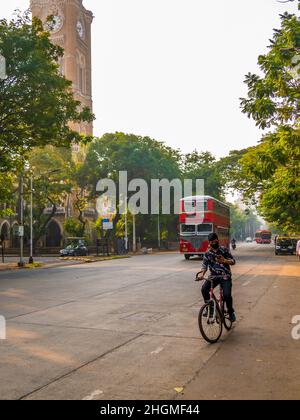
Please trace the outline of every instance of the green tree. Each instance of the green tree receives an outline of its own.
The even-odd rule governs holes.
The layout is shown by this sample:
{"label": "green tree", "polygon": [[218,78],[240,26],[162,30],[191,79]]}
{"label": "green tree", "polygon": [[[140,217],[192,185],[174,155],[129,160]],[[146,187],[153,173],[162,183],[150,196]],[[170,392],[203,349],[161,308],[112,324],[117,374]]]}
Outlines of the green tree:
{"label": "green tree", "polygon": [[[59,206],[64,206],[66,201],[67,195],[71,193],[73,175],[76,168],[71,155],[71,150],[68,148],[58,148],[51,146],[47,146],[42,148],[35,148],[29,159],[29,163],[33,179],[33,199],[34,237],[35,245],[39,239],[46,234],[48,223],[56,214]],[[30,173],[26,173],[26,179],[25,198],[27,202],[29,198],[30,184]],[[27,222],[29,219],[29,210],[27,206],[25,215]],[[47,208],[47,213],[44,212]]]}
{"label": "green tree", "polygon": [[285,13],[281,18],[281,29],[275,30],[268,53],[259,57],[259,63],[263,76],[248,74],[246,78],[246,83],[248,87],[248,97],[241,100],[242,111],[255,120],[257,125],[262,128],[272,128],[273,130],[264,136],[258,146],[249,149],[239,161],[240,170],[235,179],[235,186],[241,190],[247,199],[258,202],[260,212],[267,221],[287,232],[300,232],[300,203],[299,199],[300,183],[300,123],[299,119],[300,111],[300,72],[299,68],[300,58],[300,22],[297,16]]}
{"label": "green tree", "polygon": [[70,122],[87,122],[92,120],[93,116],[88,108],[82,108],[79,101],[74,100],[71,82],[65,79],[59,72],[58,60],[63,56],[63,49],[50,43],[49,32],[45,31],[40,20],[34,18],[31,23],[28,12],[10,22],[4,19],[0,21],[0,53],[6,58],[7,70],[7,78],[0,81],[0,171],[6,171],[24,163],[24,159],[33,147],[41,147],[49,144],[61,146],[69,146],[72,141],[78,141],[89,140],[70,128]]}
{"label": "green tree", "polygon": [[252,209],[247,209],[247,211],[242,211],[239,207],[235,205],[230,205],[231,215],[231,237],[239,240],[243,240],[247,237],[254,237],[255,232],[260,228],[261,224],[257,216]]}
{"label": "green tree", "polygon": [[182,170],[183,174],[183,178],[188,179],[196,180],[197,179],[203,179],[205,183],[205,195],[210,195],[218,199],[223,199],[223,185],[222,174],[219,168],[218,163],[216,159],[212,154],[208,152],[204,152],[200,153],[195,150],[194,152],[183,156]]}
{"label": "green tree", "polygon": [[[180,163],[181,161],[181,155],[178,150],[174,150],[163,143],[152,139],[148,137],[137,136],[132,134],[116,133],[109,133],[104,135],[101,139],[96,139],[89,145],[86,160],[82,167],[78,173],[78,180],[82,188],[89,184],[92,196],[96,196],[96,185],[99,180],[105,178],[109,178],[115,181],[118,186],[119,171],[127,171],[128,175],[128,181],[137,178],[143,179],[148,183],[150,193],[150,185],[151,179],[165,179],[172,180],[176,178],[181,179]],[[150,215],[140,215],[136,218],[137,236],[143,240],[147,237],[149,229],[151,217]],[[122,220],[119,224],[119,214],[114,222],[118,227],[119,232],[122,225]],[[175,230],[176,232],[176,220],[177,216],[170,216]]]}
{"label": "green tree", "polygon": [[64,226],[65,232],[72,237],[83,237],[82,230],[82,226],[78,219],[74,218],[70,217],[72,218],[69,218],[65,221]]}

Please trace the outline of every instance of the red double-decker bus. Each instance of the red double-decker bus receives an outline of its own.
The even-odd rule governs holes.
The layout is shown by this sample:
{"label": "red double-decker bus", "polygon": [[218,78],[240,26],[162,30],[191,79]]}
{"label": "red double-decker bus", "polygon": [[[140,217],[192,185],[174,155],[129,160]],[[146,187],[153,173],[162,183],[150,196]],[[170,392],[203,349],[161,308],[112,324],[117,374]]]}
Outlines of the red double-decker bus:
{"label": "red double-decker bus", "polygon": [[196,255],[201,256],[207,251],[209,243],[208,242],[208,235],[213,232],[218,234],[221,245],[229,248],[230,244],[230,207],[226,204],[210,196],[192,196],[181,199],[181,202],[179,223],[180,221],[180,252],[185,255],[187,260]]}
{"label": "red double-decker bus", "polygon": [[271,244],[272,236],[272,232],[270,231],[264,230],[260,230],[256,232],[255,236],[255,240],[257,244]]}

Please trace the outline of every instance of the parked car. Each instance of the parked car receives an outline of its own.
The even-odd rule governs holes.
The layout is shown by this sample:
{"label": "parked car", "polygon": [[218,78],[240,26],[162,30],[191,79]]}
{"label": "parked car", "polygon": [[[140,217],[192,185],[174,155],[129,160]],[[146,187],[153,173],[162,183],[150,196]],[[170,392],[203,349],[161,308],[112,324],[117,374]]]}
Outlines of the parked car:
{"label": "parked car", "polygon": [[275,255],[284,254],[288,254],[293,255],[294,253],[294,245],[292,239],[289,237],[278,237],[275,244]]}
{"label": "parked car", "polygon": [[246,240],[247,243],[252,243],[253,242],[251,237],[247,237]]}
{"label": "parked car", "polygon": [[60,250],[60,255],[61,257],[72,256],[87,256],[88,254],[88,249],[84,241],[83,240],[79,240],[71,243],[67,246],[64,249]]}

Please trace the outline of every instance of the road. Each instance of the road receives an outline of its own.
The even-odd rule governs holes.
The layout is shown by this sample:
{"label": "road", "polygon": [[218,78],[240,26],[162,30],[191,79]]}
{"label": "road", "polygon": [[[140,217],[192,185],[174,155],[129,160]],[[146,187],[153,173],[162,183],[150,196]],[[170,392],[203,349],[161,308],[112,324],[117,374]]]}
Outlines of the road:
{"label": "road", "polygon": [[292,318],[300,313],[300,263],[290,256],[275,257],[272,247],[247,243],[236,250],[237,264],[234,268],[234,297],[238,320],[232,332],[226,333],[217,345],[208,345],[198,334],[197,316],[201,301],[199,284],[192,280],[201,263],[198,259],[187,261],[175,253],[139,256],[123,260],[35,270],[0,273],[0,314],[7,318],[7,339],[0,341],[1,358],[0,371],[0,399],[236,399],[254,398],[277,399],[300,398],[300,341],[292,338]]}

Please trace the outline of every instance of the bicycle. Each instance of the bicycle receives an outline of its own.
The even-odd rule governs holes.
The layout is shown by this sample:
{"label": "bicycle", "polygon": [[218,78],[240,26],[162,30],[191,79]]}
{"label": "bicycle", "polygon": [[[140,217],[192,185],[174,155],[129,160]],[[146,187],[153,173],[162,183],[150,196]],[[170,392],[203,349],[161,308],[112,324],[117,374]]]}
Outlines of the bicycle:
{"label": "bicycle", "polygon": [[[202,306],[199,312],[198,319],[198,323],[200,331],[202,336],[208,343],[213,344],[217,342],[220,338],[222,334],[223,330],[223,324],[227,331],[231,331],[233,324],[227,311],[225,308],[225,304],[223,296],[223,290],[220,285],[220,295],[219,299],[215,296],[214,291],[213,283],[215,279],[222,277],[220,276],[211,276],[207,278],[203,278],[203,280],[207,280],[211,282],[210,296],[210,300]],[[198,275],[202,272],[198,272],[195,279],[198,279]]]}

